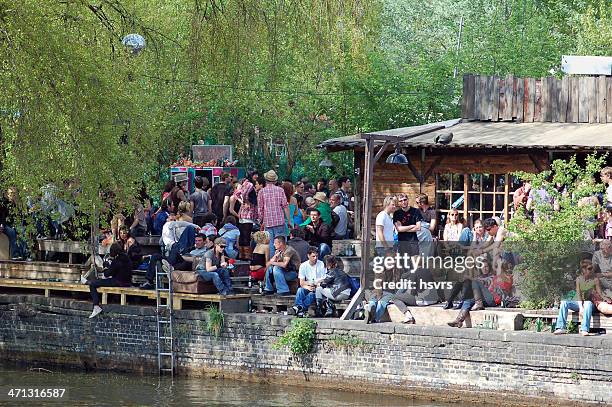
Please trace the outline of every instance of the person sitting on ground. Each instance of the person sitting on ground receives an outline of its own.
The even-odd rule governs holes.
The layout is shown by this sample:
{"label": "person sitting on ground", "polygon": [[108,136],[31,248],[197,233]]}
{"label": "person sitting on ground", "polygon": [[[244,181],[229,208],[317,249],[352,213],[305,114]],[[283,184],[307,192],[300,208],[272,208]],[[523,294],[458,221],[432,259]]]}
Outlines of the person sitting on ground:
{"label": "person sitting on ground", "polygon": [[319,248],[319,259],[324,258],[324,256],[331,253],[331,247],[332,243],[331,234],[331,227],[320,219],[320,213],[318,209],[312,209],[310,212],[310,224],[305,226],[305,240],[312,246]]}
{"label": "person sitting on ground", "polygon": [[274,294],[274,286],[276,286],[276,291],[278,295],[283,296],[291,295],[287,282],[294,281],[298,278],[297,272],[301,264],[299,254],[292,247],[287,245],[286,240],[284,236],[276,236],[274,239],[274,245],[276,250],[266,265],[265,288],[262,295],[270,295]]}
{"label": "person sitting on ground", "polygon": [[[453,302],[458,295],[462,294],[461,298],[473,298],[469,286],[471,279],[465,276],[464,280],[455,282],[446,303],[443,307],[443,309],[462,309],[463,301],[459,302],[458,306],[453,307]],[[476,267],[480,273],[476,281],[481,282],[484,288],[488,291],[493,279],[492,268],[488,260],[484,255],[479,258],[482,262],[482,267]]]}
{"label": "person sitting on ground", "polygon": [[253,234],[253,239],[256,245],[252,253],[252,259],[249,267],[250,269],[250,276],[251,280],[257,282],[264,281],[266,273],[266,265],[270,259],[269,242],[270,238],[268,233],[264,231],[258,231]]}
{"label": "person sitting on ground", "polygon": [[301,229],[295,228],[290,231],[290,238],[287,244],[295,249],[299,255],[301,264],[307,260],[307,251],[310,246],[308,242],[304,240],[305,238],[305,232]]}
{"label": "person sitting on ground", "polygon": [[324,260],[327,271],[325,278],[316,289],[315,293],[317,305],[317,309],[321,310],[323,305],[326,305],[325,317],[332,317],[335,311],[335,307],[334,302],[339,302],[350,298],[351,286],[350,278],[339,266],[337,257],[332,255],[326,255]]}
{"label": "person sitting on ground", "polygon": [[238,250],[237,246],[240,235],[240,231],[237,225],[237,221],[234,216],[228,215],[223,221],[223,227],[219,231],[219,235],[225,239],[227,243],[226,253],[229,258],[236,259],[238,256]]}
{"label": "person sitting on ground", "polygon": [[[308,261],[301,264],[299,268],[299,283],[300,287],[297,291],[294,305],[292,308],[293,314],[299,317],[303,317],[307,313],[310,306],[316,300],[316,290],[326,277],[326,269],[324,263],[318,259],[318,248],[312,246],[308,251]],[[316,301],[315,317],[322,317],[321,301]]]}
{"label": "person sitting on ground", "polygon": [[102,312],[99,295],[96,288],[103,287],[130,287],[132,284],[132,268],[130,259],[124,251],[121,244],[117,242],[111,245],[110,250],[110,257],[111,261],[109,266],[104,271],[104,276],[107,278],[95,280],[89,283],[90,287],[90,292],[94,306],[91,314],[88,318],[93,318]]}
{"label": "person sitting on ground", "polygon": [[204,226],[203,217],[205,214],[211,212],[211,201],[209,193],[205,190],[204,185],[209,183],[206,177],[196,176],[194,182],[195,186],[195,190],[189,197],[190,202],[193,215],[193,223],[194,223],[201,227]]}
{"label": "person sitting on ground", "polygon": [[203,259],[204,261],[199,263],[196,267],[196,271],[204,281],[212,281],[220,295],[233,295],[234,293],[226,256],[225,256],[224,252],[226,248],[226,240],[220,236],[214,242],[214,247],[205,253]]}
{"label": "person sitting on ground", "polygon": [[132,269],[136,269],[139,265],[142,260],[142,252],[141,248],[139,244],[131,234],[127,227],[125,225],[120,228],[119,233],[119,243],[121,243],[123,249],[131,261]]}
{"label": "person sitting on ground", "polygon": [[329,199],[331,208],[338,217],[338,221],[334,228],[332,238],[339,240],[347,239],[348,231],[348,214],[347,210],[345,206],[341,204],[341,197],[337,194],[333,194]]}
{"label": "person sitting on ground", "polygon": [[178,204],[177,215],[177,221],[182,221],[186,222],[193,223],[193,220],[191,216],[189,216],[190,210],[191,209],[190,204],[188,201],[183,201]]}
{"label": "person sitting on ground", "polygon": [[556,335],[565,334],[569,333],[566,328],[568,310],[578,311],[582,316],[582,322],[580,330],[580,334],[584,336],[593,335],[589,332],[592,313],[593,313],[594,305],[591,299],[594,293],[598,294],[600,298],[604,297],[601,291],[600,283],[594,272],[594,267],[591,259],[583,258],[580,263],[582,274],[576,278],[575,296],[574,300],[563,300],[561,303],[554,333]]}

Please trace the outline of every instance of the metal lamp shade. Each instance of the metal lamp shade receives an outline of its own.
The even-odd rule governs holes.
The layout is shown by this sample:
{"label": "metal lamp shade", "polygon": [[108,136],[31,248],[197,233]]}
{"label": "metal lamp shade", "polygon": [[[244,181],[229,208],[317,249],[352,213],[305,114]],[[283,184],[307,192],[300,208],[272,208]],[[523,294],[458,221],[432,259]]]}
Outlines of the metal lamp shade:
{"label": "metal lamp shade", "polygon": [[407,165],[409,164],[409,160],[408,159],[405,155],[400,152],[400,150],[399,146],[397,146],[394,153],[390,154],[386,159],[386,163],[391,164]]}

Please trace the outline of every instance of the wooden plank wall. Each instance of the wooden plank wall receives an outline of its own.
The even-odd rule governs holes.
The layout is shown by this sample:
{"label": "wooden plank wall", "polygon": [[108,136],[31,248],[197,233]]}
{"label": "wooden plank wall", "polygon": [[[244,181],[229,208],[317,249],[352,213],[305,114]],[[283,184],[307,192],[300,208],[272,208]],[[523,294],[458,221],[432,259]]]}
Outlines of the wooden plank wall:
{"label": "wooden plank wall", "polygon": [[612,123],[612,76],[566,76],[561,79],[551,77],[539,78],[517,78],[510,74],[505,77],[465,74],[463,80],[462,118],[471,120],[492,121],[541,122],[596,123]]}

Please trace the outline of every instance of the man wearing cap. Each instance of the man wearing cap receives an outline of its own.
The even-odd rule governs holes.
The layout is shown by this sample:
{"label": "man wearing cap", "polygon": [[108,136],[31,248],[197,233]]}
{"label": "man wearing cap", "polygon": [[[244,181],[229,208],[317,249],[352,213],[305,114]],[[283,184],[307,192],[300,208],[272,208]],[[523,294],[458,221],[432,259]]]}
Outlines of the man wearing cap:
{"label": "man wearing cap", "polygon": [[[320,218],[325,224],[330,225],[332,224],[332,218],[331,211],[332,213],[331,207],[327,200],[325,193],[321,192],[317,192],[313,198],[316,203],[314,208],[318,210],[320,214]],[[312,222],[311,218],[309,216],[303,223],[298,226],[303,227],[308,225]]]}
{"label": "man wearing cap", "polygon": [[227,244],[225,239],[221,237],[214,240],[214,247],[206,252],[204,255],[203,262],[200,262],[196,268],[196,271],[204,281],[213,281],[213,283],[221,295],[230,295],[234,294],[229,270],[227,269],[228,263],[224,253]]}
{"label": "man wearing cap", "polygon": [[274,244],[274,238],[277,236],[286,236],[285,218],[287,220],[289,229],[293,228],[293,222],[289,212],[288,202],[283,189],[275,184],[279,178],[273,169],[264,174],[263,188],[259,192],[257,198],[258,216],[262,229],[266,231],[270,234],[270,256],[273,256],[275,251]]}

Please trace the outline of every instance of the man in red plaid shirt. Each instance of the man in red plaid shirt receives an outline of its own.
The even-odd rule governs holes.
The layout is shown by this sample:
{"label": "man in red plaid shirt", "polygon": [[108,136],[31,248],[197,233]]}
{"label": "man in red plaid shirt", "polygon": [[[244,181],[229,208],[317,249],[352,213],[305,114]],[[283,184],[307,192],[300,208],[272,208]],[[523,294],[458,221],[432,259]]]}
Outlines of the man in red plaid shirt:
{"label": "man in red plaid shirt", "polygon": [[275,249],[273,244],[275,236],[287,236],[285,222],[287,218],[289,228],[293,228],[292,219],[289,213],[288,203],[284,191],[281,187],[275,185],[278,179],[278,177],[274,170],[270,170],[264,174],[265,186],[259,191],[257,199],[258,215],[262,229],[268,232],[270,236],[270,256],[274,255]]}

